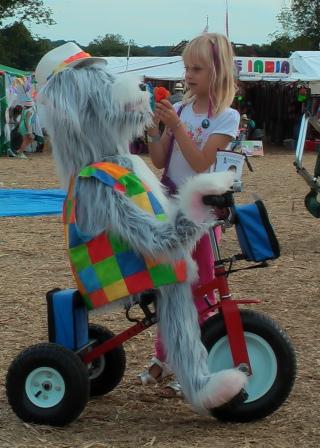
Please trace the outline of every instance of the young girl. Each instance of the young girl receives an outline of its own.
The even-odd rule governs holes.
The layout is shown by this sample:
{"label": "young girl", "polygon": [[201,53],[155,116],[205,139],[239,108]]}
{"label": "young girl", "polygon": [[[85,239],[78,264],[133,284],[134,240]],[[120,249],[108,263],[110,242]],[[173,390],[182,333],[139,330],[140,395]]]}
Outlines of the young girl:
{"label": "young girl", "polygon": [[[225,36],[213,33],[205,33],[189,42],[182,54],[185,66],[185,79],[188,90],[183,101],[172,106],[167,99],[157,103],[154,116],[155,126],[148,130],[148,143],[151,159],[156,168],[161,169],[167,167],[167,175],[170,179],[170,183],[178,187],[183,184],[188,177],[200,173],[213,171],[218,149],[225,149],[236,136],[240,118],[238,112],[230,107],[235,95],[235,86],[233,52],[230,42]],[[198,265],[199,283],[193,287],[209,282],[214,276],[214,261],[211,249],[209,235],[204,235],[197,245],[192,255]],[[142,384],[153,384],[171,373],[165,361],[165,353],[158,333],[155,345],[155,356],[151,361],[149,369],[140,374],[139,378]],[[171,382],[163,391],[163,395],[168,397],[180,394],[180,386],[175,382]],[[208,307],[204,298],[194,300],[198,311],[200,324],[204,317],[200,315]],[[158,125],[160,121],[167,127],[160,138]],[[170,138],[174,137],[172,153],[170,149]],[[214,303],[214,294],[208,299]]]}

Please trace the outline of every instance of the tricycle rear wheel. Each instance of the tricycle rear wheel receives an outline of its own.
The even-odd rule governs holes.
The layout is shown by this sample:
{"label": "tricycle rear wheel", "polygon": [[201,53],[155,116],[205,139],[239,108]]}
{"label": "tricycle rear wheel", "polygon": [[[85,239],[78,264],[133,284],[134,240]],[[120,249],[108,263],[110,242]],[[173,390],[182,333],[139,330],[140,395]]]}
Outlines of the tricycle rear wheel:
{"label": "tricycle rear wheel", "polygon": [[[103,354],[99,357],[92,361],[89,367],[90,395],[93,396],[97,396],[106,394],[113,390],[120,382],[124,374],[126,366],[126,357],[124,349],[122,345],[118,346],[110,351]],[[114,335],[110,330],[102,326],[94,324],[89,324],[89,339],[94,341],[93,343],[93,347],[111,339]]]}
{"label": "tricycle rear wheel", "polygon": [[89,384],[87,368],[74,352],[54,343],[42,343],[30,347],[21,352],[14,360],[8,369],[6,380],[6,391],[9,403],[18,417],[27,422],[57,426],[64,426],[76,419],[81,413],[86,405],[89,395]]}

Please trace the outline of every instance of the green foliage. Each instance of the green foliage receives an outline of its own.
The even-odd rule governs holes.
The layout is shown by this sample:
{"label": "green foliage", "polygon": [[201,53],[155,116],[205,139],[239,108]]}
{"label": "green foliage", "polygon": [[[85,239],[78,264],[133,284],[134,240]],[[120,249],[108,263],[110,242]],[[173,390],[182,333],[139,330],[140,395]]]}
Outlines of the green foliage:
{"label": "green foliage", "polygon": [[170,54],[171,46],[153,46],[155,47],[149,46],[144,46],[143,49],[146,53],[146,55],[155,56],[169,56]]}
{"label": "green foliage", "polygon": [[3,22],[3,20],[13,18],[17,21],[32,21],[36,23],[42,23],[53,24],[54,22],[51,18],[52,12],[50,8],[44,5],[43,0],[0,0],[0,26]]}
{"label": "green foliage", "polygon": [[15,22],[13,25],[0,29],[0,63],[6,65],[23,70],[33,70],[42,55],[51,49],[53,44],[48,40],[35,40],[29,30],[21,23]]}
{"label": "green foliage", "polygon": [[305,49],[312,50],[319,50],[320,38],[320,0],[291,0],[290,6],[284,6],[277,17],[278,20],[282,28],[282,32],[278,33],[274,36],[277,40],[287,38],[291,45],[299,45],[300,48],[294,48],[297,50],[301,50]]}
{"label": "green foliage", "polygon": [[[52,10],[43,4],[43,0],[0,0],[0,63],[6,65],[24,70],[32,70],[43,54],[53,47],[48,39],[35,39],[23,23],[30,22],[51,24],[55,23],[51,18]],[[11,19],[15,20],[13,24],[3,27],[4,20],[9,23]]]}
{"label": "green foliage", "polygon": [[[129,43],[124,40],[122,36],[113,34],[106,34],[104,37],[100,36],[91,42],[89,44],[86,49],[92,56],[127,56],[128,52]],[[130,56],[145,56],[150,54],[147,49],[142,48],[137,46],[133,41],[130,41]]]}

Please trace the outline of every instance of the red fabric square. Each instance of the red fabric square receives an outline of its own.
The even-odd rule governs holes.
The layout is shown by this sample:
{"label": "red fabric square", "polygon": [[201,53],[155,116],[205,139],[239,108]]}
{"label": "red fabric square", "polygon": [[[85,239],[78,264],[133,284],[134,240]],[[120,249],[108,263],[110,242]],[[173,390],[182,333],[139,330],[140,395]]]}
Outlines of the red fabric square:
{"label": "red fabric square", "polygon": [[130,294],[135,294],[139,292],[141,292],[147,289],[152,289],[154,286],[150,275],[149,272],[145,271],[146,272],[141,272],[127,277],[124,279],[127,287]]}
{"label": "red fabric square", "polygon": [[94,309],[98,308],[105,305],[109,303],[108,299],[103,289],[101,289],[99,290],[88,294],[90,300]]}
{"label": "red fabric square", "polygon": [[88,251],[91,260],[93,264],[94,264],[103,260],[107,257],[113,256],[113,252],[111,244],[109,242],[107,237],[105,233],[102,233],[97,237],[87,243]]}
{"label": "red fabric square", "polygon": [[176,261],[174,266],[176,275],[179,282],[183,282],[186,281],[187,277],[187,273],[186,264],[184,260]]}

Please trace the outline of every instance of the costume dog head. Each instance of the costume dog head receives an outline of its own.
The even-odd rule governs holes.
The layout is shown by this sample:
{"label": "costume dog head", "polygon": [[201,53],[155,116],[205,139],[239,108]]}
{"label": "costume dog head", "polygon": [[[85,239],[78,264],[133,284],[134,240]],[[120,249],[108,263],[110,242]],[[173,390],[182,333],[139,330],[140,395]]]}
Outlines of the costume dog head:
{"label": "costume dog head", "polygon": [[93,61],[90,65],[86,62],[64,70],[51,77],[39,94],[39,101],[45,105],[45,122],[51,141],[59,175],[64,186],[68,185],[70,176],[78,173],[80,169],[90,164],[104,160],[106,156],[129,153],[129,143],[135,138],[143,134],[144,129],[152,124],[152,113],[150,105],[150,92],[141,90],[139,80],[131,75],[115,75],[110,73],[104,61]]}

